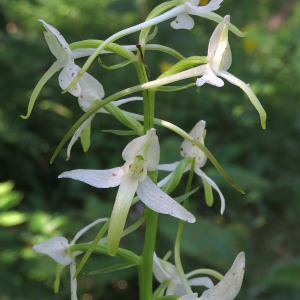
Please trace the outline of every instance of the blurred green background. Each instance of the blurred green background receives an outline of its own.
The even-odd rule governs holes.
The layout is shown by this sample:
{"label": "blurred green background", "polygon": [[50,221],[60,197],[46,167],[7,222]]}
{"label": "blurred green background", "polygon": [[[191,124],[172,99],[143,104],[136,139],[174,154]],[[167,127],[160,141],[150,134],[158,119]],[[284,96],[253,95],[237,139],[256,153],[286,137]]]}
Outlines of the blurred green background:
{"label": "blurred green background", "polygon": [[[218,195],[212,208],[206,206],[200,178],[194,178],[193,187],[200,186],[200,190],[191,197],[190,210],[197,216],[197,223],[186,225],[182,245],[182,258],[186,272],[198,268],[209,267],[225,273],[239,251],[246,251],[246,272],[242,290],[236,299],[275,300],[300,299],[300,254],[299,250],[300,206],[299,148],[300,120],[300,43],[300,2],[273,0],[225,0],[217,13],[223,16],[230,13],[232,23],[249,33],[245,39],[239,38],[231,33],[229,37],[233,56],[233,63],[229,71],[251,85],[267,112],[267,131],[261,129],[258,114],[244,93],[237,87],[227,82],[222,89],[206,84],[198,94],[194,88],[174,93],[157,93],[156,116],[174,123],[188,132],[201,118],[207,121],[206,145],[229,174],[247,193],[242,196],[228,184],[208,161],[204,169],[216,182],[226,198],[226,208],[224,216],[219,215],[220,207]],[[62,95],[56,75],[49,81],[40,93],[32,114],[28,120],[21,119],[20,114],[26,114],[29,97],[37,82],[55,60],[44,39],[42,24],[36,19],[43,19],[58,29],[69,43],[85,39],[105,39],[115,32],[142,21],[160,1],[138,0],[0,0],[0,182],[0,300],[20,299],[70,299],[69,270],[63,270],[60,292],[56,295],[52,294],[56,264],[48,257],[31,252],[32,245],[56,235],[66,236],[70,242],[77,231],[96,219],[110,215],[117,189],[100,190],[72,180],[58,180],[57,176],[64,171],[79,168],[105,169],[122,165],[121,151],[132,138],[103,133],[102,129],[125,129],[111,115],[97,115],[92,124],[92,146],[85,155],[79,141],[74,145],[70,161],[66,162],[66,145],[52,165],[48,164],[53,152],[67,131],[82,114],[75,97],[70,94]],[[133,268],[106,275],[90,276],[79,275],[78,296],[79,300],[112,299],[138,299],[137,271]],[[216,25],[213,21],[194,17],[196,25],[192,31],[173,30],[167,22],[160,24],[158,34],[152,42],[173,47],[185,56],[206,55],[209,38]],[[89,70],[103,85],[107,96],[117,91],[138,84],[133,65],[118,70],[105,70],[95,62]],[[167,216],[160,216],[156,251],[160,257],[173,248],[178,220]],[[158,128],[161,148],[161,163],[171,163],[180,159],[179,150],[182,138],[162,128]],[[151,51],[146,53],[145,60],[151,71],[152,80],[177,60],[169,55]],[[142,253],[144,226],[122,240],[121,246]],[[114,259],[93,254],[83,271],[97,270],[115,263]],[[138,204],[130,212],[128,224],[133,222],[141,215],[142,205]],[[111,65],[122,61],[115,55],[102,56],[104,64]],[[138,33],[119,40],[121,44],[137,44]],[[142,102],[125,105],[124,109],[142,113]],[[85,234],[81,241],[91,241],[99,228],[95,227]],[[176,196],[184,194],[185,176],[182,183],[171,195]],[[76,62],[81,66],[86,59],[81,59]]]}

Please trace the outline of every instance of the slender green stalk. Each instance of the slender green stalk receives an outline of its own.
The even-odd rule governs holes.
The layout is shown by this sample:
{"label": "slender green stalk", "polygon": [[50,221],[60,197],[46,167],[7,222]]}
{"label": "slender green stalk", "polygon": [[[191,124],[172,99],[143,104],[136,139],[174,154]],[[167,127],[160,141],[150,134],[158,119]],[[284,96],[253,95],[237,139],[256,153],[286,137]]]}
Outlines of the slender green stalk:
{"label": "slender green stalk", "polygon": [[[147,215],[145,239],[144,245],[143,252],[141,256],[140,266],[138,268],[138,273],[140,289],[140,300],[152,300],[152,294],[153,290],[152,283],[152,275],[153,255],[155,246],[156,238],[158,217],[158,213],[151,210],[146,207],[147,211]],[[154,111],[155,91],[149,90],[143,90],[144,106],[144,134],[149,129],[154,127]],[[141,84],[148,82],[144,59],[142,50],[140,48],[137,54],[139,58],[139,63],[135,63],[138,76]]]}
{"label": "slender green stalk", "polygon": [[[180,221],[178,231],[175,244],[174,251],[174,255],[175,263],[179,276],[184,287],[186,294],[193,293],[190,286],[188,282],[182,266],[180,255],[180,244],[184,226],[185,222],[181,220]],[[195,162],[195,158],[194,157],[192,163],[191,167],[186,188],[186,193],[190,192],[192,182],[194,171]],[[187,197],[184,202],[183,206],[187,209],[189,198]]]}
{"label": "slender green stalk", "polygon": [[152,300],[153,287],[152,286],[152,274],[153,260],[153,256],[155,245],[157,229],[158,213],[151,210],[147,208],[147,220],[146,227],[145,240],[143,252],[140,258],[140,264],[138,267],[138,271],[140,290],[140,300]]}
{"label": "slender green stalk", "polygon": [[[146,90],[142,90],[143,99],[144,111],[144,134],[146,134],[146,131],[151,128],[152,128],[150,123],[150,101],[149,90],[145,89]],[[144,66],[140,60],[138,62],[134,63],[136,70],[140,83],[141,84],[142,84],[149,81],[148,80],[146,72]],[[141,55],[140,52],[136,54],[139,56]]]}
{"label": "slender green stalk", "polygon": [[195,270],[191,272],[186,274],[186,277],[189,278],[195,275],[203,274],[208,275],[214,276],[216,278],[220,280],[222,280],[222,279],[224,276],[220,273],[214,270],[208,269],[199,269]]}

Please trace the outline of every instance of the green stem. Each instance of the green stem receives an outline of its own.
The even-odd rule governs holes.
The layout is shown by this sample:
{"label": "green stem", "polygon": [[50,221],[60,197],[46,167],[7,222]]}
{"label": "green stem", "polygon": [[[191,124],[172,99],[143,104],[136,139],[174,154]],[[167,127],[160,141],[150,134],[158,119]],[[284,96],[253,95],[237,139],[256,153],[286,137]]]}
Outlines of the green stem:
{"label": "green stem", "polygon": [[138,267],[138,271],[140,291],[140,300],[152,300],[153,287],[152,286],[152,276],[153,256],[155,245],[157,229],[158,213],[151,210],[147,208],[147,217],[146,230],[144,247],[143,252],[140,258],[140,264]]}
{"label": "green stem", "polygon": [[[142,255],[141,256],[140,266],[138,268],[138,273],[140,293],[140,300],[152,300],[153,287],[152,286],[152,273],[153,257],[156,239],[157,228],[158,218],[158,213],[151,210],[147,208],[143,208],[147,210],[147,214],[146,229],[144,246]],[[154,127],[154,111],[155,91],[147,90],[143,90],[144,110],[144,133],[146,134],[147,130]],[[138,77],[141,84],[148,82],[146,70],[144,64],[144,59],[143,54],[141,48],[137,54],[139,60],[135,64]]]}
{"label": "green stem", "polygon": [[[188,282],[182,266],[180,255],[180,244],[184,226],[185,222],[181,220],[179,226],[174,249],[174,254],[175,264],[180,278],[185,290],[186,294],[188,294],[193,293],[190,286]],[[187,184],[186,189],[186,193],[190,192],[192,182],[194,171],[195,161],[195,157],[192,162],[191,169],[189,175]],[[187,209],[189,198],[187,197],[184,202],[183,206]]]}
{"label": "green stem", "polygon": [[195,270],[191,272],[186,274],[186,277],[189,278],[195,275],[203,274],[208,275],[209,275],[213,276],[219,280],[222,280],[224,276],[220,273],[214,270],[208,269],[198,269],[196,270]]}
{"label": "green stem", "polygon": [[[151,128],[153,128],[149,126],[151,125],[150,118],[151,113],[150,110],[150,99],[149,90],[145,89],[147,90],[142,90],[143,99],[144,111],[144,134],[146,134],[146,131]],[[139,79],[140,84],[142,84],[148,82],[148,80],[145,68],[140,59],[138,59],[140,60],[134,63],[136,69],[137,75]],[[136,55],[140,57],[140,52],[139,51]]]}

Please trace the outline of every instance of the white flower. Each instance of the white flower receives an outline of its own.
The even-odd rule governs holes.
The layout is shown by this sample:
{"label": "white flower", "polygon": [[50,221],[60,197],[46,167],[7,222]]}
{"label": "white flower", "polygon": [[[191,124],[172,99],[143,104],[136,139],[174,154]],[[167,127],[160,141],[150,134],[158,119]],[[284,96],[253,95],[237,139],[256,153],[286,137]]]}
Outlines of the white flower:
{"label": "white flower", "polygon": [[260,114],[261,122],[263,128],[265,129],[266,115],[264,110],[259,101],[249,86],[245,83],[231,74],[227,72],[232,62],[232,56],[228,40],[228,29],[230,18],[228,14],[217,26],[212,35],[209,43],[207,59],[209,63],[205,65],[205,70],[203,76],[200,78],[198,78],[196,83],[199,87],[206,83],[217,86],[218,87],[222,87],[224,84],[223,80],[216,76],[223,77],[231,83],[240,87],[248,96],[250,100]]}
{"label": "white flower", "polygon": [[69,248],[74,245],[77,240],[89,229],[97,224],[108,220],[108,218],[103,218],[97,220],[89,225],[85,227],[76,234],[73,240],[69,244],[67,238],[58,236],[57,237],[53,237],[39,244],[37,244],[32,247],[32,251],[39,253],[48,255],[58,263],[63,266],[70,265],[71,289],[71,300],[77,300],[77,280],[73,278],[76,272],[76,266],[75,257],[83,252],[78,251],[71,253]]}
{"label": "white flower", "polygon": [[[220,196],[221,202],[221,214],[223,214],[225,207],[225,200],[221,192],[215,182],[206,175],[201,169],[206,163],[207,157],[200,149],[187,140],[185,139],[182,144],[180,150],[181,155],[186,158],[189,157],[195,158],[195,163],[194,172],[202,178],[218,192]],[[194,127],[189,134],[195,139],[204,145],[204,136],[203,138],[206,122],[202,120],[197,123]],[[179,163],[180,162],[176,162],[172,164],[167,164],[159,165],[157,169],[167,171],[174,171]],[[171,177],[171,173],[166,179],[161,182],[159,186],[166,184],[167,180]],[[190,164],[185,171],[190,170],[192,164]]]}
{"label": "white flower", "polygon": [[242,283],[245,267],[245,253],[241,251],[237,256],[231,268],[230,269],[219,283],[213,287],[208,289],[209,290],[204,291],[199,299],[197,293],[189,294],[179,298],[178,300],[233,300],[237,295],[240,290]]}
{"label": "white flower", "polygon": [[[165,281],[169,281],[169,283],[166,291],[166,295],[184,295],[185,293],[182,283],[177,270],[176,266],[164,260],[159,259],[154,252],[153,259],[153,273],[156,279],[161,283]],[[200,277],[198,278],[189,279],[188,282],[190,286],[204,286],[210,288],[214,286],[210,278],[206,277]],[[187,274],[185,278],[190,278]]]}
{"label": "white flower", "polygon": [[[45,38],[51,52],[57,59],[40,80],[34,90],[31,96],[28,108],[28,113],[24,118],[28,118],[32,110],[35,101],[40,91],[44,85],[51,77],[55,73],[61,69],[62,69],[59,75],[59,84],[62,89],[65,89],[77,75],[81,68],[74,63],[74,59],[72,53],[68,44],[64,38],[57,29],[42,20],[38,20],[42,22],[47,32],[44,32]],[[84,73],[80,80],[68,91],[73,95],[77,97],[81,108],[86,111],[91,107],[96,99],[102,99],[104,96],[104,90],[102,85],[93,77],[87,73]]]}
{"label": "white flower", "polygon": [[107,241],[108,250],[109,254],[114,255],[117,250],[121,236],[135,191],[143,203],[151,209],[159,213],[168,214],[189,222],[195,222],[195,217],[183,207],[157,187],[147,175],[147,171],[155,171],[158,165],[160,154],[158,139],[155,129],[149,129],[146,134],[131,141],[125,148],[122,154],[123,158],[126,162],[124,166],[106,170],[75,170],[62,173],[58,178],[70,178],[81,181],[98,188],[108,188],[120,186],[116,198],[109,226]]}
{"label": "white flower", "polygon": [[185,7],[185,12],[178,15],[175,21],[172,22],[171,25],[174,29],[186,29],[191,30],[194,26],[194,21],[189,15],[189,14],[196,15],[211,19],[213,17],[212,16],[210,12],[218,9],[223,1],[224,0],[211,0],[207,5],[203,6],[198,6],[199,4],[199,0],[186,0],[184,1]]}

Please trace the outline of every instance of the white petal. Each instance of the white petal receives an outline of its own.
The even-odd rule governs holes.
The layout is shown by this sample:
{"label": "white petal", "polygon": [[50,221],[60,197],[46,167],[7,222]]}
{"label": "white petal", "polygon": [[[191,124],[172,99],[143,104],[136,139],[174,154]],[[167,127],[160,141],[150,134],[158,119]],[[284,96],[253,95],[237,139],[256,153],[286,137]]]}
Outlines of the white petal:
{"label": "white petal", "polygon": [[116,168],[105,170],[93,170],[79,169],[65,172],[59,175],[58,178],[69,178],[81,181],[95,187],[100,188],[109,188],[119,186],[124,175],[124,173],[122,167],[118,167]]}
{"label": "white petal", "polygon": [[[59,84],[60,86],[63,90],[66,89],[76,76],[79,73],[77,72],[81,69],[77,66],[76,66],[73,60],[69,60],[59,75]],[[69,92],[74,96],[78,97],[80,95],[81,89],[79,84],[77,83],[67,92]]]}
{"label": "white petal", "polygon": [[[121,104],[127,103],[133,101],[139,100],[143,100],[143,98],[141,97],[132,97],[128,98],[115,101],[113,101],[110,103],[116,106],[123,105]],[[103,108],[100,109],[96,112],[99,113],[104,113],[108,114],[110,113]]]}
{"label": "white petal", "polygon": [[182,206],[169,196],[157,187],[148,176],[144,181],[140,182],[137,189],[137,193],[142,202],[148,207],[153,210],[159,213],[168,214],[175,217],[191,223],[195,223],[195,217]]}
{"label": "white petal", "polygon": [[203,76],[197,79],[196,84],[197,86],[201,86],[205,84],[206,83],[217,86],[218,87],[222,87],[224,84],[223,80],[217,77],[211,68],[209,64],[207,64],[206,67],[205,72]]}
{"label": "white petal", "polygon": [[118,248],[129,210],[135,193],[138,185],[138,180],[130,175],[126,175],[128,176],[124,176],[120,185],[116,198],[110,221],[107,238],[107,247],[109,255],[114,255]]}
{"label": "white petal", "polygon": [[225,16],[222,21],[218,24],[213,33],[210,39],[210,40],[208,48],[208,53],[207,58],[210,62],[212,60],[215,55],[217,48],[218,48],[221,37],[221,33],[222,33],[221,29],[223,28],[223,24],[224,25],[228,26],[230,20],[230,16]]}
{"label": "white petal", "polygon": [[68,146],[67,151],[67,160],[69,160],[70,156],[70,154],[72,147],[77,140],[80,136],[83,131],[88,125],[92,120],[94,118],[95,114],[93,114],[79,127],[72,137],[72,138]]}
{"label": "white petal", "polygon": [[223,70],[226,71],[229,69],[232,63],[232,55],[229,43],[228,42],[227,49],[226,47],[224,54],[223,52],[222,62],[221,60],[220,70],[223,71]]}
{"label": "white petal", "polygon": [[129,143],[125,148],[123,151],[122,156],[125,161],[127,161],[133,158],[138,155],[140,155],[144,157],[143,152],[143,148],[146,143],[150,138],[154,140],[148,149],[147,156],[147,168],[150,172],[156,169],[158,165],[160,156],[160,152],[158,139],[157,134],[155,129],[148,129],[146,135],[136,138]]}
{"label": "white petal", "polygon": [[157,167],[159,162],[160,156],[160,150],[158,138],[156,138],[156,139],[150,146],[148,150],[147,159],[147,169],[148,171],[152,171],[156,170]]}
{"label": "white petal", "polygon": [[[179,300],[196,300],[198,298],[198,294],[196,293],[192,293],[194,294],[188,294],[183,296],[178,299]],[[216,299],[214,300],[218,300],[220,299]]]}
{"label": "white petal", "polygon": [[171,275],[166,272],[162,266],[155,252],[154,251],[153,258],[153,273],[156,279],[161,283],[165,280],[167,279],[171,279]]}
{"label": "white petal", "polygon": [[190,286],[205,286],[207,288],[212,288],[214,285],[210,278],[206,277],[199,277],[197,278],[189,279],[188,282]]}
{"label": "white petal", "polygon": [[215,286],[203,292],[203,293],[199,300],[232,300],[236,297],[241,287],[245,268],[245,252],[239,253],[230,269],[219,283]]}
{"label": "white petal", "polygon": [[180,162],[175,162],[171,164],[161,164],[157,166],[157,170],[170,171],[174,171]]}
{"label": "white petal", "polygon": [[76,265],[75,258],[73,258],[73,260],[70,266],[70,270],[71,286],[71,300],[78,300],[77,295],[77,281],[76,277],[74,280],[73,278],[76,272]]}
{"label": "white petal", "polygon": [[177,16],[176,21],[175,19],[172,23],[171,21],[171,27],[173,27],[175,29],[185,29],[189,30],[193,28],[194,26],[194,21],[188,14],[184,13]]}
{"label": "white petal", "polygon": [[[231,63],[231,58],[232,57],[228,58],[228,54],[230,57],[231,55],[230,47],[228,47],[229,43],[228,42],[228,26],[230,22],[230,16],[228,15],[224,17],[224,19],[219,23],[221,24],[222,22],[222,26],[219,28],[220,34],[219,41],[213,57],[210,60],[210,64],[214,72],[218,72],[224,64],[223,62],[224,56],[225,55],[226,60],[230,59],[229,63],[229,67]],[[226,63],[226,68],[228,64],[228,60]],[[229,48],[229,53],[228,51]]]}
{"label": "white petal", "polygon": [[197,10],[203,12],[208,12],[216,10],[220,7],[220,4],[224,1],[222,0],[211,0],[207,5],[203,6],[199,6],[198,5]]}
{"label": "white petal", "polygon": [[67,239],[63,237],[57,236],[58,237],[53,237],[39,244],[37,244],[32,247],[32,251],[35,252],[45,254],[49,256],[57,262],[63,265],[68,265],[70,264],[72,260],[69,253],[69,246],[68,241]]}
{"label": "white petal", "polygon": [[182,296],[186,294],[184,287],[182,284],[179,284],[177,287],[176,292],[175,290],[175,295]]}
{"label": "white petal", "polygon": [[116,106],[122,105],[122,104],[138,100],[140,101],[143,100],[143,97],[128,97],[130,98],[122,99],[115,101],[109,102],[112,104]]}
{"label": "white petal", "polygon": [[61,44],[59,43],[57,39],[52,33],[53,32],[45,31],[44,34],[45,39],[51,52],[62,65],[62,67],[65,66],[69,59],[70,53],[62,48]]}
{"label": "white petal", "polygon": [[[102,84],[92,76],[89,74],[85,72],[82,76],[78,82],[80,86],[81,90],[79,98],[78,97],[80,107],[85,111],[89,110],[94,104],[95,99],[101,99],[105,96],[104,91]],[[79,68],[78,72],[81,69]]]}
{"label": "white petal", "polygon": [[108,218],[101,218],[88,225],[82,229],[78,232],[70,243],[70,246],[75,244],[76,241],[88,230],[94,226],[99,223],[104,222],[108,220]]}
{"label": "white petal", "polygon": [[69,45],[61,34],[58,30],[41,19],[37,20],[40,21],[41,21],[46,29],[48,31],[52,32],[58,40],[62,46],[64,50],[68,51],[71,55],[71,49],[70,51]]}
{"label": "white petal", "polygon": [[96,48],[78,48],[73,50],[72,49],[71,59],[76,59],[92,55],[95,52]]}
{"label": "white petal", "polygon": [[[180,154],[184,157],[195,157],[195,164],[200,167],[204,166],[207,160],[207,156],[204,153],[204,152],[187,140],[185,139],[181,145],[180,152]],[[206,122],[202,120],[195,125],[189,134],[195,139],[204,145],[204,133]]]}
{"label": "white petal", "polygon": [[196,166],[195,166],[194,170],[197,175],[201,177],[211,185],[219,194],[221,202],[221,213],[222,215],[225,209],[225,201],[224,197],[218,187],[215,182],[211,179],[200,169]]}

